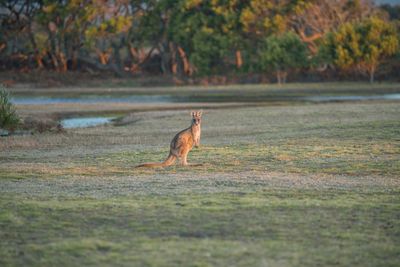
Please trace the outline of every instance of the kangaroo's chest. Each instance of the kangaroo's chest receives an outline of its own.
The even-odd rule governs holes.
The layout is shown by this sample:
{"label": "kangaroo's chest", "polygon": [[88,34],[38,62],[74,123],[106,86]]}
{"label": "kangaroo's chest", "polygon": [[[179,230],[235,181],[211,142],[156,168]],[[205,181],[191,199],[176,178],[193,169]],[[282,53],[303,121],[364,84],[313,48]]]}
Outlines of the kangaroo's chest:
{"label": "kangaroo's chest", "polygon": [[194,144],[198,144],[200,140],[200,137],[201,133],[200,129],[201,128],[197,129],[194,131],[192,131],[192,135],[194,140],[193,139],[194,143]]}

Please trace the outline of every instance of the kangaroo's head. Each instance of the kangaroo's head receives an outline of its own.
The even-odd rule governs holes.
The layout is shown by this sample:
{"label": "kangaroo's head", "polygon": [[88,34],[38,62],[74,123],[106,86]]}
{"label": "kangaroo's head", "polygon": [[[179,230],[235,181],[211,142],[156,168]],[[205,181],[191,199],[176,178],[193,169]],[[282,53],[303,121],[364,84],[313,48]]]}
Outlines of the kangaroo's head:
{"label": "kangaroo's head", "polygon": [[191,112],[192,118],[192,125],[200,125],[201,121],[201,119],[202,111],[193,111]]}

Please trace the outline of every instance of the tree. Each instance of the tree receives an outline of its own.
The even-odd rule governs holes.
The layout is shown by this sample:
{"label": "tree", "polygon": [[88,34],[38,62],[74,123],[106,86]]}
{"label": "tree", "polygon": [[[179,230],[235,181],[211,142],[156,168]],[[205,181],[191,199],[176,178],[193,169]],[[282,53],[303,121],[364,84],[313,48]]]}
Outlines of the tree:
{"label": "tree", "polygon": [[280,35],[272,35],[264,40],[264,42],[259,51],[260,67],[265,71],[272,70],[276,73],[277,81],[280,84],[286,82],[286,78],[289,71],[302,67],[306,66],[308,64],[307,55],[307,49],[305,44],[300,40],[298,36],[291,32]]}
{"label": "tree", "polygon": [[200,1],[193,0],[189,1],[181,1],[181,6],[174,14],[171,20],[171,26],[169,30],[169,36],[173,41],[176,44],[184,50],[195,70],[201,75],[214,73],[218,72],[219,68],[224,66],[224,56],[226,53],[226,36],[222,35],[220,28],[222,21],[222,17],[216,14],[212,9],[211,1]]}
{"label": "tree", "polygon": [[38,10],[42,9],[43,1],[37,0],[28,1],[16,0],[8,1],[4,0],[0,0],[0,22],[1,26],[0,35],[0,53],[4,52],[11,56],[17,52],[19,55],[27,58],[26,54],[33,52],[38,65],[42,65],[41,59],[36,41],[34,37],[35,32],[34,31],[35,16]]}
{"label": "tree", "polygon": [[[136,57],[139,64],[144,61],[143,59],[149,58],[151,52],[155,51],[160,56],[160,66],[162,73],[167,74],[179,75],[179,76],[193,73],[193,68],[189,61],[186,48],[180,43],[176,42],[180,37],[180,28],[177,22],[183,14],[186,1],[180,0],[162,0],[158,1],[152,0],[147,0],[143,6],[143,13],[138,23],[138,28],[132,31],[132,37],[130,38],[133,55]],[[147,55],[143,55],[143,48],[148,48],[149,51]],[[142,47],[141,49],[137,47]]]}
{"label": "tree", "polygon": [[243,53],[241,53],[249,47],[245,32],[242,24],[240,20],[241,15],[243,11],[248,5],[247,1],[235,0],[215,0],[211,2],[211,8],[215,15],[220,17],[221,24],[219,26],[220,32],[226,39],[229,50],[234,53],[235,63],[236,69],[240,70],[245,62],[244,63]]}
{"label": "tree", "polygon": [[380,16],[379,11],[373,4],[372,1],[354,0],[319,0],[317,1],[309,0],[304,2],[301,8],[297,8],[292,16],[289,17],[288,23],[290,28],[298,34],[302,41],[306,43],[313,54],[317,53],[320,40],[326,33],[337,30],[343,23],[360,21],[363,17]]}
{"label": "tree", "polygon": [[251,0],[247,6],[243,10],[240,17],[244,32],[248,33],[251,38],[256,40],[272,34],[282,34],[288,31],[292,31],[298,34],[303,42],[311,42],[320,37],[321,33],[313,27],[306,19],[309,11],[319,5],[319,1],[311,0],[284,0],[280,1],[258,0]]}
{"label": "tree", "polygon": [[225,57],[227,57],[228,49],[228,44],[227,37],[219,33],[215,32],[210,28],[204,27],[194,35],[193,40],[193,50],[190,56],[191,60],[196,67],[200,75],[206,74],[207,75],[220,72],[220,71],[225,70],[226,71],[224,60]]}
{"label": "tree", "polygon": [[377,10],[371,2],[359,0],[284,0],[280,1],[258,0],[250,0],[248,5],[242,11],[240,17],[245,32],[249,34],[253,39],[262,38],[266,35],[273,34],[281,34],[289,30],[295,32],[304,43],[306,43],[311,52],[314,54],[318,51],[318,40],[322,38],[326,33],[336,30],[339,26],[347,22],[356,21],[362,18],[376,14]]}
{"label": "tree", "polygon": [[87,46],[95,51],[102,65],[107,65],[111,57],[114,59],[115,68],[121,68],[122,62],[120,55],[120,51],[123,46],[126,45],[125,40],[129,30],[132,25],[132,17],[130,13],[130,8],[126,2],[127,1],[117,0],[115,1],[108,1],[108,3],[97,3],[96,1],[90,5],[90,8],[86,7],[87,11],[87,19],[91,22],[86,31],[85,30],[86,44]]}
{"label": "tree", "polygon": [[359,23],[347,23],[343,25],[335,32],[331,33],[327,36],[323,50],[328,60],[340,68],[346,70],[354,67],[362,73],[368,74],[370,83],[373,83],[376,70],[384,59],[395,54],[399,46],[399,42],[395,27],[390,23],[376,17],[372,17]]}
{"label": "tree", "polygon": [[[35,34],[35,39],[38,44],[38,48],[41,48],[41,55],[48,55],[55,70],[62,72],[68,71],[68,61],[72,61],[72,66],[77,66],[78,51],[81,47],[84,40],[84,32],[89,24],[87,13],[91,6],[89,0],[75,0],[71,1],[53,0],[46,0],[42,7],[37,13],[36,20],[41,27],[37,27],[38,29]],[[44,36],[48,38],[45,40]]]}

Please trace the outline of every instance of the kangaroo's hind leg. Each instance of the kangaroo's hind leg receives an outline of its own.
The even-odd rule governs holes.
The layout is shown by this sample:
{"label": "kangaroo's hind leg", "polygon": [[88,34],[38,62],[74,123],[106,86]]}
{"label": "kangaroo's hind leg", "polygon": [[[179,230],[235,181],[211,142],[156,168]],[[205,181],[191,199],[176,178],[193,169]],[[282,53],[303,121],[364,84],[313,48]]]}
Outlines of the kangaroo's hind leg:
{"label": "kangaroo's hind leg", "polygon": [[203,164],[199,163],[196,164],[190,163],[187,162],[187,156],[189,152],[190,151],[185,151],[187,152],[183,154],[181,160],[182,165],[185,166],[190,166],[194,167],[199,166],[203,166]]}
{"label": "kangaroo's hind leg", "polygon": [[189,151],[188,150],[184,150],[183,152],[182,150],[181,159],[181,163],[184,167],[185,166],[189,165],[187,161],[187,156]]}

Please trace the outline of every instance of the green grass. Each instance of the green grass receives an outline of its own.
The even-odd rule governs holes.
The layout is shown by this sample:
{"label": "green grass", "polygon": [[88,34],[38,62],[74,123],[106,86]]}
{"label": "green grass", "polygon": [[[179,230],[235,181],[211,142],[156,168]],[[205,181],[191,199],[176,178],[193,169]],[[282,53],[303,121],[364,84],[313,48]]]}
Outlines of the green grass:
{"label": "green grass", "polygon": [[66,165],[55,162],[44,166],[32,164],[15,169],[8,166],[1,168],[0,178],[13,179],[30,178],[34,177],[51,178],[55,175],[62,176],[78,175],[92,177],[108,175],[115,175],[153,173],[168,173],[172,172],[188,173],[198,175],[209,172],[218,173],[252,171],[283,172],[305,174],[324,174],[362,176],[369,175],[379,175],[400,176],[400,146],[396,144],[389,144],[383,141],[377,141],[354,144],[353,141],[341,141],[314,139],[299,139],[290,143],[280,142],[276,144],[247,144],[223,146],[203,146],[202,148],[193,150],[190,154],[190,161],[194,163],[202,163],[202,166],[192,167],[182,167],[177,164],[163,169],[133,169],[138,163],[149,162],[161,162],[167,157],[167,148],[152,150],[119,152],[83,158],[73,159]]}
{"label": "green grass", "polygon": [[[162,161],[167,156],[169,143],[174,134],[189,124],[188,111],[164,111],[137,113],[125,117],[123,127],[107,126],[70,130],[63,134],[52,134],[13,136],[0,139],[0,266],[398,266],[400,261],[400,121],[398,117],[400,106],[398,102],[369,101],[360,103],[346,103],[275,105],[205,110],[202,129],[202,146],[190,152],[188,162],[204,164],[197,167],[184,167],[177,165],[161,169],[134,169],[137,164],[149,161]],[[53,107],[41,106],[41,112],[52,112]],[[346,85],[342,85],[336,90],[345,90]],[[31,112],[28,107],[20,112]]]}
{"label": "green grass", "polygon": [[265,189],[258,192],[175,195],[171,196],[149,196],[106,199],[102,200],[82,198],[66,199],[23,199],[13,196],[2,196],[0,217],[2,245],[0,257],[2,265],[14,264],[34,266],[65,265],[96,265],[101,264],[134,266],[138,265],[151,266],[180,265],[191,266],[227,265],[250,266],[268,264],[283,266],[337,265],[376,266],[396,266],[399,260],[400,210],[399,192],[344,192],[332,190],[277,190]]}

